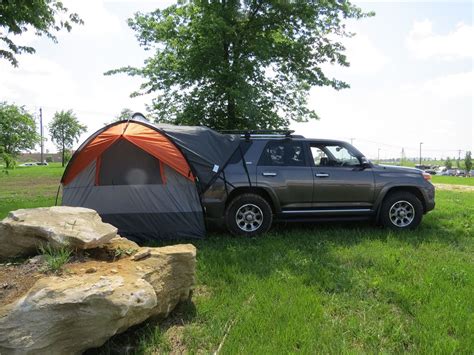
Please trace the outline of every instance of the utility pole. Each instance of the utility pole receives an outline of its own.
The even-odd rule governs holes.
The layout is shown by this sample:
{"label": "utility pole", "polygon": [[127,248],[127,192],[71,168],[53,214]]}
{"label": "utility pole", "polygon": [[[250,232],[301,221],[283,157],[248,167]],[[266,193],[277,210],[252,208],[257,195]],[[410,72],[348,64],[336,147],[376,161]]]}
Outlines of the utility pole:
{"label": "utility pole", "polygon": [[419,165],[423,164],[422,163],[422,146],[423,142],[420,142],[419,145]]}
{"label": "utility pole", "polygon": [[378,164],[380,164],[380,152],[381,148],[378,148],[378,157],[377,161],[378,159]]}
{"label": "utility pole", "polygon": [[43,130],[42,113],[42,108],[39,109],[40,115],[40,139],[41,137],[40,148],[41,151],[40,156],[40,162],[42,163],[44,162],[43,155],[43,146],[44,148],[43,141]]}
{"label": "utility pole", "polygon": [[457,167],[460,168],[460,162],[461,150],[458,150],[458,156]]}
{"label": "utility pole", "polygon": [[402,147],[401,156],[401,165],[403,166],[405,158],[405,154],[404,147]]}
{"label": "utility pole", "polygon": [[352,146],[353,144],[353,140],[356,138],[350,138],[351,144]]}

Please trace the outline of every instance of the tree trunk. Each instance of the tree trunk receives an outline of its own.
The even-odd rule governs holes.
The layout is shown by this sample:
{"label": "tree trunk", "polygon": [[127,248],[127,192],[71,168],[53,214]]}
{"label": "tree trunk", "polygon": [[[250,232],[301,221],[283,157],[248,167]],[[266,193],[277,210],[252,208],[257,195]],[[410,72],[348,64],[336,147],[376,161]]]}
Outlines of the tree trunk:
{"label": "tree trunk", "polygon": [[64,141],[63,139],[62,148],[62,167],[64,167],[65,159],[65,150]]}

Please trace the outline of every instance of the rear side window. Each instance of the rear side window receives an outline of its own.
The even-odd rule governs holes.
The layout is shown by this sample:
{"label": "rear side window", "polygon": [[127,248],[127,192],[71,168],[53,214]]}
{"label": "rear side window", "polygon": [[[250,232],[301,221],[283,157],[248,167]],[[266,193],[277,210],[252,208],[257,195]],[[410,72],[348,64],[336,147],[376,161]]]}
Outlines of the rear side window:
{"label": "rear side window", "polygon": [[[236,164],[242,161],[242,155],[245,156],[246,153],[249,149],[252,144],[252,141],[241,141],[240,145],[240,149],[241,150],[238,149],[236,150],[229,161],[229,164]],[[241,153],[240,150],[243,152]]]}
{"label": "rear side window", "polygon": [[306,166],[303,145],[301,142],[296,142],[289,140],[284,141],[272,141],[268,142],[261,156],[259,161],[259,165],[268,166]]}

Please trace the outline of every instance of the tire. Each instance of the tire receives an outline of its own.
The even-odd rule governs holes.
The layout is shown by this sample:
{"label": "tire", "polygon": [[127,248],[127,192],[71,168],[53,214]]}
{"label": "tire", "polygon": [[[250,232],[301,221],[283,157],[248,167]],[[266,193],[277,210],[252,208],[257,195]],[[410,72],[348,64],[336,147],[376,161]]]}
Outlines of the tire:
{"label": "tire", "polygon": [[380,214],[380,220],[382,225],[393,230],[404,230],[416,228],[421,222],[423,215],[423,207],[422,203],[417,196],[409,192],[397,192],[387,196],[382,203]]}
{"label": "tire", "polygon": [[247,193],[238,196],[231,201],[226,210],[225,215],[225,223],[227,228],[230,233],[236,236],[242,236],[251,237],[263,234],[269,230],[272,224],[273,216],[271,207],[267,200],[260,196],[255,194]]}

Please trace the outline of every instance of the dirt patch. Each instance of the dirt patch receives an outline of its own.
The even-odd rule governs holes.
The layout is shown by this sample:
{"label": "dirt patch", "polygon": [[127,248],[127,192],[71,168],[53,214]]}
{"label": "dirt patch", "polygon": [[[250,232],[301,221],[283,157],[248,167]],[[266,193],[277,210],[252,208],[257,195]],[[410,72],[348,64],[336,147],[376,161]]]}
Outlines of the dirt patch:
{"label": "dirt patch", "polygon": [[[32,263],[30,259],[22,262],[9,262],[0,264],[0,304],[8,304],[21,297],[28,292],[38,279],[50,276],[54,274],[47,271],[44,261]],[[130,257],[116,257],[101,250],[91,250],[90,253],[80,253],[72,256],[69,262],[63,266],[62,270],[54,275],[66,278],[71,275],[90,273],[99,273],[102,275],[115,274],[122,270],[128,269],[124,264]],[[99,260],[95,260],[96,256]]]}
{"label": "dirt patch", "polygon": [[20,297],[28,291],[38,279],[44,276],[40,271],[40,265],[34,264],[30,264],[27,260],[25,263],[19,264],[12,263],[0,264],[0,304],[7,304]]}
{"label": "dirt patch", "polygon": [[459,185],[449,184],[437,183],[433,185],[438,189],[436,190],[460,191],[473,192],[474,192],[474,186]]}

